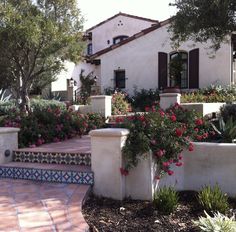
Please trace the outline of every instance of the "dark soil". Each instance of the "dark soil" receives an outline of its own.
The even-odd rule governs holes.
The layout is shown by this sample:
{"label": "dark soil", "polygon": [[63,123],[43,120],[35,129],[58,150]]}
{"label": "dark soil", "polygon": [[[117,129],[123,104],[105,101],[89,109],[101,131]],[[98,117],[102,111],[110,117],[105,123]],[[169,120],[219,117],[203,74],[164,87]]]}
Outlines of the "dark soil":
{"label": "dark soil", "polygon": [[199,231],[193,226],[192,220],[197,220],[199,216],[203,215],[202,211],[199,207],[196,200],[196,192],[179,192],[180,200],[178,207],[172,215],[164,215],[157,211],[150,202],[144,201],[136,201],[128,199],[121,202],[105,198],[99,198],[92,195],[89,197],[83,208],[83,214],[90,227],[90,231],[101,232],[153,232],[151,231],[160,232],[175,232],[179,231],[184,232]]}

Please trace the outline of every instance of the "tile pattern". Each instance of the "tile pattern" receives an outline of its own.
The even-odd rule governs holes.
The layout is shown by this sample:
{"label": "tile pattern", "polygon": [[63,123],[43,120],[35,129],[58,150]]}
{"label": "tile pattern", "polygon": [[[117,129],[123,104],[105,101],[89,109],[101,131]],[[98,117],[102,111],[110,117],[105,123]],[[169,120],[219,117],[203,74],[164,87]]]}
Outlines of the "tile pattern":
{"label": "tile pattern", "polygon": [[94,177],[93,172],[85,171],[78,171],[52,170],[42,169],[30,168],[12,167],[0,166],[0,178],[24,179],[28,180],[43,181],[48,182],[67,183],[80,184],[89,185],[93,185],[94,179]]}
{"label": "tile pattern", "polygon": [[54,152],[42,152],[18,150],[13,152],[13,161],[18,162],[42,163],[53,164],[59,164],[78,165],[91,166],[91,153],[70,153],[62,152],[64,153]]}
{"label": "tile pattern", "polygon": [[89,227],[82,214],[81,209],[85,198],[90,189],[90,187],[86,185],[60,184],[38,182],[26,180],[0,179],[0,231],[5,232],[24,232],[28,231],[46,232],[66,231],[71,232],[89,232]]}

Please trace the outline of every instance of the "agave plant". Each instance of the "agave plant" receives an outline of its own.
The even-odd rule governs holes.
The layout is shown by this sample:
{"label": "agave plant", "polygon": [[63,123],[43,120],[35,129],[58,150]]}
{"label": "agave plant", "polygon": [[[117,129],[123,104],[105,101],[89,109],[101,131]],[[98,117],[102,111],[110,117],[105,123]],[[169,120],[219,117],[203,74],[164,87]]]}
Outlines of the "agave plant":
{"label": "agave plant", "polygon": [[236,232],[236,223],[234,214],[231,218],[230,216],[230,218],[218,212],[216,213],[214,213],[213,217],[212,217],[205,212],[207,211],[204,211],[206,217],[199,217],[199,220],[193,222],[196,226],[200,228],[201,231],[208,232]]}
{"label": "agave plant", "polygon": [[2,89],[0,89],[0,100],[1,102],[5,102],[9,101],[12,95],[11,94],[7,94],[7,91]]}

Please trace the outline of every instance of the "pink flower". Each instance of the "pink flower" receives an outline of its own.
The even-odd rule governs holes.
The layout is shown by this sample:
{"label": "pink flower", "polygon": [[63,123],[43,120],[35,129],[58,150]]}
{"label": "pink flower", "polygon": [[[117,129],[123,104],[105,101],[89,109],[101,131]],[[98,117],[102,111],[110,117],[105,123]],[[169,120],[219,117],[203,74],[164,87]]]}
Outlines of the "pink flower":
{"label": "pink flower", "polygon": [[177,120],[175,115],[172,115],[170,118],[172,122],[175,122]]}
{"label": "pink flower", "polygon": [[178,157],[179,160],[182,160],[183,158],[184,157],[180,154]]}
{"label": "pink flower", "polygon": [[181,129],[177,128],[176,127],[176,131],[175,131],[177,136],[180,137],[182,136],[183,132]]}
{"label": "pink flower", "polygon": [[175,165],[179,167],[183,165],[183,163],[181,162],[177,162]]}
{"label": "pink flower", "polygon": [[156,154],[158,157],[162,157],[165,153],[165,150],[160,150],[156,152]]}
{"label": "pink flower", "polygon": [[174,174],[175,173],[171,170],[168,170],[167,172],[169,176],[170,174],[170,176]]}
{"label": "pink flower", "polygon": [[145,107],[145,112],[149,112],[150,111],[150,107],[148,106]]}
{"label": "pink flower", "polygon": [[195,122],[196,125],[199,126],[203,124],[203,120],[201,119],[196,119]]}
{"label": "pink flower", "polygon": [[35,148],[36,146],[37,145],[33,144],[28,147],[32,148]]}
{"label": "pink flower", "polygon": [[163,117],[165,116],[165,113],[161,110],[159,110],[160,116]]}
{"label": "pink flower", "polygon": [[168,162],[164,162],[162,163],[163,167],[168,168],[170,165],[170,163]]}
{"label": "pink flower", "polygon": [[193,145],[191,142],[188,149],[189,151],[193,151],[194,150]]}
{"label": "pink flower", "polygon": [[125,168],[120,168],[120,171],[121,175],[126,176],[129,174],[128,170],[124,169]]}
{"label": "pink flower", "polygon": [[196,136],[198,137],[196,137],[198,141],[201,141],[203,137],[199,135]]}

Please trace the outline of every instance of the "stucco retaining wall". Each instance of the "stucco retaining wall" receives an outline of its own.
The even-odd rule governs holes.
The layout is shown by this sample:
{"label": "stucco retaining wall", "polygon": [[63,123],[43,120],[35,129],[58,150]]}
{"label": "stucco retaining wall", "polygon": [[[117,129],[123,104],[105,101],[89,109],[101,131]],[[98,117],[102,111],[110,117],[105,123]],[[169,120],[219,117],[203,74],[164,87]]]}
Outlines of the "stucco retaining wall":
{"label": "stucco retaining wall", "polygon": [[121,200],[126,197],[130,197],[134,199],[148,200],[152,200],[154,195],[155,191],[164,186],[172,186],[177,190],[200,190],[203,186],[208,185],[213,186],[217,183],[224,192],[231,196],[236,196],[236,144],[212,143],[194,143],[194,152],[187,151],[183,152],[184,167],[179,167],[173,166],[174,176],[166,176],[157,181],[155,178],[157,168],[152,158],[151,152],[144,155],[145,159],[141,159],[137,167],[131,169],[128,176],[122,176],[119,169],[124,165],[124,158],[122,154],[122,148],[125,144],[126,139],[129,133],[127,129],[101,129],[90,132],[91,138],[92,162],[92,168],[95,178],[94,193],[98,195]]}
{"label": "stucco retaining wall", "polygon": [[194,111],[198,112],[204,116],[208,114],[211,114],[213,112],[219,112],[221,107],[226,103],[181,103],[181,106],[186,109],[191,110],[196,110]]}
{"label": "stucco retaining wall", "polygon": [[12,156],[13,156],[12,152],[14,149],[18,149],[18,133],[20,129],[19,128],[1,127],[0,128],[0,164],[1,164],[13,161],[12,160]]}

